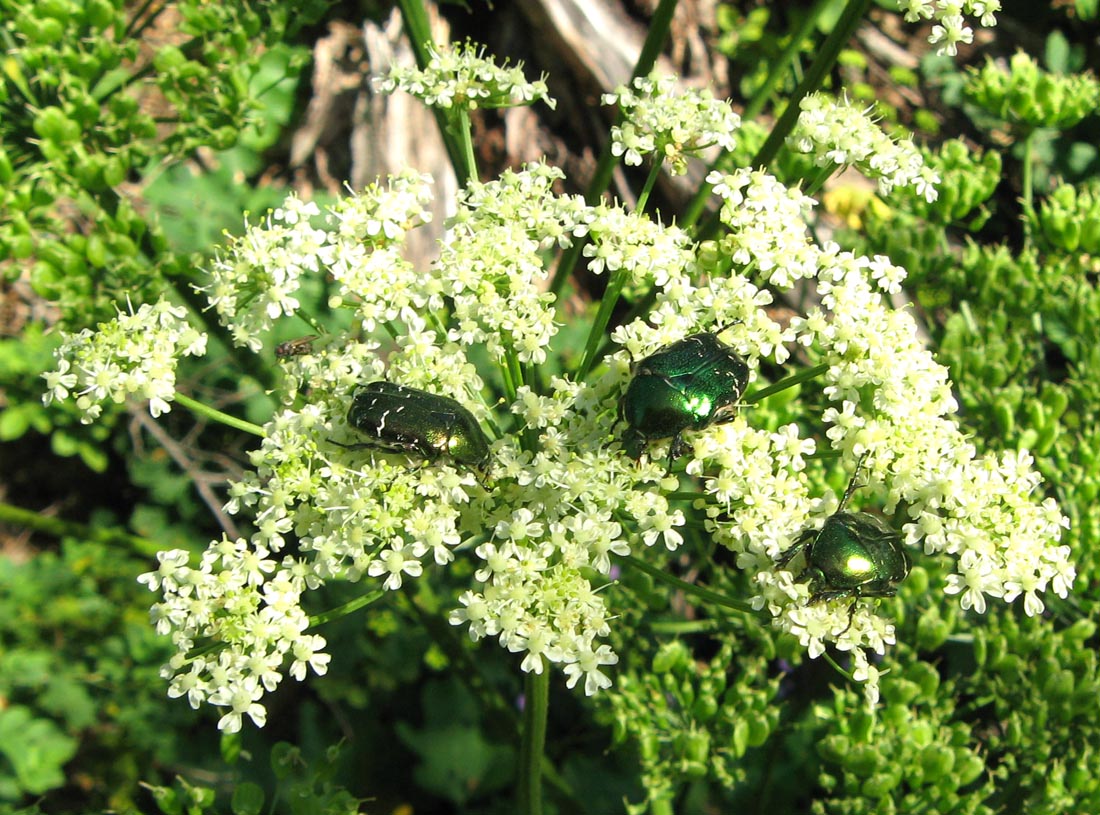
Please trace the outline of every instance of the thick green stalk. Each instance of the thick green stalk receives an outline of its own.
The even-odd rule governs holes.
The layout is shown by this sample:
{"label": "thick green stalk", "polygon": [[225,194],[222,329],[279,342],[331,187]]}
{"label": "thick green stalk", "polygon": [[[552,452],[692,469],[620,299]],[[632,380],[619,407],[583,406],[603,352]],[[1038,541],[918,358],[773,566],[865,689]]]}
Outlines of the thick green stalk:
{"label": "thick green stalk", "polygon": [[191,398],[178,392],[174,396],[174,401],[198,415],[211,420],[260,437],[264,437],[264,429],[260,426],[232,416]]}
{"label": "thick green stalk", "polygon": [[758,613],[750,604],[731,598],[719,593],[682,580],[650,564],[639,557],[629,556],[623,560],[630,566],[644,572],[659,581],[665,583],[701,600],[715,605],[753,614]]}
{"label": "thick green stalk", "polygon": [[164,547],[155,541],[113,529],[105,528],[44,516],[36,512],[5,503],[0,502],[0,523],[23,527],[57,538],[69,537],[108,544],[117,544],[127,547],[144,556],[153,557]]}
{"label": "thick green stalk", "polygon": [[741,401],[742,404],[752,404],[762,401],[772,395],[817,377],[827,371],[830,366],[825,362],[806,369],[783,379],[769,386],[745,396]]}
{"label": "thick green stalk", "polygon": [[841,169],[841,165],[831,164],[819,168],[816,174],[808,183],[803,191],[805,195],[813,197],[816,193],[822,189],[827,181],[837,170]]}
{"label": "thick green stalk", "polygon": [[663,161],[655,160],[650,170],[643,188],[638,198],[635,208],[635,212],[640,214],[644,212],[649,197],[661,172],[663,165]]}
{"label": "thick green stalk", "polygon": [[472,129],[468,110],[464,107],[459,107],[451,121],[458,141],[463,163],[460,174],[464,179],[462,186],[470,181],[478,178],[476,161],[472,141]]}
{"label": "thick green stalk", "polygon": [[312,629],[351,614],[360,609],[372,604],[386,595],[385,590],[376,590],[376,591],[365,594],[339,606],[309,617],[309,627]]}
{"label": "thick green stalk", "polygon": [[588,374],[595,360],[597,351],[605,330],[610,320],[614,307],[618,300],[627,277],[627,271],[621,268],[614,271],[602,298],[597,315],[590,329],[585,348],[584,354],[577,370],[577,378],[582,379]]}
{"label": "thick green stalk", "polygon": [[759,167],[767,166],[777,154],[781,145],[793,128],[800,114],[800,102],[806,96],[822,87],[825,78],[833,68],[841,52],[865,16],[871,4],[871,0],[850,0],[818,53],[802,81],[793,92],[781,117],[752,161],[752,166]]}
{"label": "thick green stalk", "polygon": [[[839,55],[866,14],[872,0],[850,0],[817,54],[807,73],[792,94],[782,114],[763,145],[750,162],[751,167],[765,168],[774,159],[783,143],[794,127],[800,114],[800,102],[806,96],[822,87],[825,78],[834,66]],[[698,231],[698,239],[710,238],[717,232],[720,222],[716,211]]]}
{"label": "thick green stalk", "polygon": [[[584,378],[590,370],[598,357],[597,353],[614,309],[626,280],[625,270],[619,269],[613,274],[601,300],[599,309],[586,341],[585,350],[578,369],[578,378]],[[661,171],[662,163],[655,160],[637,202],[635,211],[639,213],[643,212],[649,196]]]}
{"label": "thick green stalk", "polygon": [[[432,57],[431,53],[434,46],[429,19],[422,0],[398,0],[405,30],[410,41],[418,66],[422,69],[426,68]],[[459,186],[465,187],[470,177],[466,169],[468,165],[463,148],[457,135],[449,126],[449,121],[445,111],[435,108],[431,108],[434,115],[451,163],[455,170]]]}
{"label": "thick green stalk", "polygon": [[[643,46],[631,78],[647,75],[652,70],[668,36],[678,0],[661,0],[651,19]],[[596,169],[585,193],[586,204],[593,206],[600,200],[610,183],[618,159],[611,153],[611,142],[608,138],[599,157]],[[572,245],[565,251],[560,259],[549,290],[558,296],[572,272],[582,252],[585,239],[575,238]]]}
{"label": "thick green stalk", "polygon": [[542,815],[542,798],[541,789],[543,757],[548,709],[549,670],[544,661],[542,673],[531,671],[526,674],[523,734],[520,757],[519,810],[522,815]]}
{"label": "thick green stalk", "polygon": [[[805,40],[810,36],[824,10],[832,4],[832,0],[818,0],[801,21],[798,27],[789,39],[781,54],[772,62],[768,73],[764,81],[747,104],[742,114],[742,119],[746,121],[754,120],[762,111],[782,78],[789,72]],[[704,182],[695,193],[679,222],[682,228],[690,231],[702,213],[713,188],[710,184]],[[712,164],[710,169],[723,168],[729,153],[722,153]]]}

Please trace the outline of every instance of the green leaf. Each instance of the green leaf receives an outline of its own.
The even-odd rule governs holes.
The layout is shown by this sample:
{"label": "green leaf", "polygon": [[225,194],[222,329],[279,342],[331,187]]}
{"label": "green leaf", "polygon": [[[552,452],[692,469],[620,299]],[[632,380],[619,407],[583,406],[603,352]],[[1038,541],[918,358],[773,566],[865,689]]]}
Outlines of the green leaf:
{"label": "green leaf", "polygon": [[29,426],[27,411],[21,408],[25,406],[9,405],[0,415],[0,440],[9,441],[20,438],[27,430]]}
{"label": "green leaf", "polygon": [[251,782],[243,782],[236,787],[232,796],[231,808],[235,815],[257,815],[262,811],[265,797],[263,790],[259,785]]}
{"label": "green leaf", "polygon": [[1056,29],[1046,39],[1044,60],[1049,70],[1059,73],[1069,73],[1072,69],[1069,63],[1070,55],[1070,47],[1065,35]]}
{"label": "green leaf", "polygon": [[64,784],[65,776],[62,770],[63,765],[76,754],[77,741],[67,736],[51,720],[34,718],[30,709],[19,705],[0,711],[0,753],[5,755],[14,773],[17,784],[26,794],[39,795]]}

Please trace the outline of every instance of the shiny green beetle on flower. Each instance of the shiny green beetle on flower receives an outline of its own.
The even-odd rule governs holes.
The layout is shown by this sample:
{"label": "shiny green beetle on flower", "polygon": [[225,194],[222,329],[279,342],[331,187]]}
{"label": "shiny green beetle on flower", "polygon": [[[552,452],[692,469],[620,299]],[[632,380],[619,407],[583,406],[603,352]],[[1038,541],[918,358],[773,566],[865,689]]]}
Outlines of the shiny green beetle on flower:
{"label": "shiny green beetle on flower", "polygon": [[368,447],[418,456],[431,463],[445,458],[483,474],[490,457],[490,444],[472,413],[454,399],[414,388],[385,381],[375,381],[362,386],[355,391],[347,419],[349,425],[367,438],[365,442],[341,446],[353,449]]}
{"label": "shiny green beetle on flower", "polygon": [[749,369],[744,360],[717,338],[717,333],[703,332],[694,334],[661,349],[637,363],[631,380],[620,402],[620,415],[629,427],[623,435],[623,449],[633,458],[638,458],[649,441],[670,438],[669,466],[683,451],[682,431],[701,429],[713,424],[732,419],[739,399],[748,383]]}
{"label": "shiny green beetle on flower", "polygon": [[852,597],[849,613],[849,627],[858,600],[862,597],[888,597],[896,594],[898,584],[909,575],[910,561],[899,533],[876,516],[863,512],[849,512],[844,509],[856,488],[857,471],[849,483],[836,512],[829,516],[820,530],[808,529],[802,532],[793,545],[777,562],[783,568],[800,552],[804,552],[805,564],[799,579],[808,582],[811,592],[810,603],[845,597]]}

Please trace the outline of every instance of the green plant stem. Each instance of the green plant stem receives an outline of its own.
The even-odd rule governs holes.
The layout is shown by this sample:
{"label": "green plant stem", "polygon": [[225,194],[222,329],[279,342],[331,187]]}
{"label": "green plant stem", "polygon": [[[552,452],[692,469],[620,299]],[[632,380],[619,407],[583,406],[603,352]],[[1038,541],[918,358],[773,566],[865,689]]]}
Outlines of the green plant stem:
{"label": "green plant stem", "polygon": [[18,526],[58,538],[68,537],[108,544],[121,544],[144,556],[153,557],[164,547],[155,541],[120,531],[44,516],[36,512],[2,502],[0,502],[0,523]]}
{"label": "green plant stem", "polygon": [[307,313],[304,310],[300,309],[294,314],[314,331],[319,336],[324,336],[329,333],[327,328],[322,324],[312,315]]}
{"label": "green plant stem", "polygon": [[363,595],[339,606],[309,617],[309,627],[312,629],[349,615],[371,604],[385,596],[386,592],[382,590],[378,590]]}
{"label": "green plant stem", "polygon": [[[422,0],[398,0],[398,4],[406,31],[418,65],[421,70],[425,69],[431,60],[434,46],[429,19]],[[432,111],[435,118],[451,163],[455,170],[459,187],[465,187],[470,177],[467,171],[468,163],[460,141],[450,124],[446,111],[433,107]]]}
{"label": "green plant stem", "polygon": [[681,590],[685,593],[712,604],[755,615],[760,613],[748,603],[730,598],[722,594],[682,580],[658,568],[636,556],[628,556],[622,560],[630,566],[648,574],[658,580]]}
{"label": "green plant stem", "polygon": [[264,429],[260,426],[235,417],[211,407],[181,393],[177,392],[174,396],[174,401],[197,415],[245,432],[262,437],[264,436]]}
{"label": "green plant stem", "polygon": [[525,700],[523,726],[523,736],[520,755],[519,810],[522,815],[541,815],[542,809],[541,781],[548,708],[549,671],[544,660],[542,672],[528,671],[525,677]]}
{"label": "green plant stem", "polygon": [[856,681],[851,673],[845,669],[826,651],[822,655],[829,664],[839,673],[845,677],[850,681],[854,682]]}
{"label": "green plant stem", "polygon": [[871,4],[871,0],[850,0],[816,56],[808,71],[791,96],[783,113],[766,140],[752,161],[752,167],[766,167],[778,153],[780,147],[793,128],[800,114],[800,103],[803,98],[821,87],[827,74],[832,70],[841,52],[866,14]]}
{"label": "green plant stem", "polygon": [[[652,70],[668,36],[678,0],[661,0],[650,21],[646,37],[632,75],[632,79],[646,75]],[[585,192],[585,201],[590,206],[595,206],[609,186],[617,160],[611,151],[612,146],[609,138],[602,150],[591,180]],[[580,256],[586,241],[581,238],[574,238],[573,242],[560,258],[550,286],[550,291],[558,296],[570,276]],[[621,122],[621,115],[616,118],[616,123]]]}
{"label": "green plant stem", "polygon": [[643,213],[645,209],[649,197],[661,172],[663,165],[663,161],[654,161],[642,190],[639,195],[635,209],[635,213]]}
{"label": "green plant stem", "polygon": [[[586,341],[584,353],[578,368],[578,378],[584,378],[590,370],[598,357],[598,351],[615,306],[617,304],[627,277],[625,270],[619,268],[612,275],[600,303],[599,309]],[[654,162],[638,200],[635,211],[639,213],[643,212],[649,196],[660,174],[662,167],[661,162]]]}
{"label": "green plant stem", "polygon": [[[792,130],[800,114],[800,103],[803,98],[821,87],[825,78],[834,66],[840,53],[866,14],[871,4],[871,0],[849,0],[833,29],[822,45],[806,74],[793,92],[783,112],[765,141],[750,163],[751,167],[765,168],[772,162],[786,138]],[[707,219],[696,235],[700,240],[712,237],[718,230],[720,223],[717,211]]]}
{"label": "green plant stem", "polygon": [[[456,628],[448,624],[437,612],[436,608],[425,608],[423,590],[413,588],[406,584],[401,589],[409,609],[434,643],[446,656],[460,681],[480,700],[495,720],[501,721],[508,731],[500,733],[501,739],[513,736],[517,732],[520,722],[512,700],[503,696],[500,687],[494,684],[483,669],[482,665],[460,641],[467,638],[456,636]],[[547,758],[542,758],[542,776],[564,799],[575,799],[575,792]],[[579,802],[573,801],[575,811],[580,809]]]}
{"label": "green plant stem", "polygon": [[513,382],[513,389],[509,397],[511,401],[515,399],[518,388],[526,384],[524,367],[521,363],[517,354],[514,349],[509,345],[506,352],[506,361],[510,374],[511,381]]}
{"label": "green plant stem", "polygon": [[464,107],[459,107],[454,117],[451,121],[457,137],[464,164],[461,175],[465,178],[461,186],[466,185],[469,181],[477,178],[476,161],[472,141],[472,128],[468,110]]}
{"label": "green plant stem", "polygon": [[1023,225],[1025,246],[1030,246],[1032,242],[1032,227],[1034,208],[1033,176],[1035,151],[1035,138],[1036,130],[1030,129],[1024,140],[1024,154],[1021,172],[1022,198],[1022,205],[1024,212]]}
{"label": "green plant stem", "polygon": [[828,363],[822,363],[806,369],[783,379],[767,387],[749,394],[740,401],[744,404],[754,404],[761,401],[774,394],[815,378],[828,370],[830,366]]}
{"label": "green plant stem", "polygon": [[[825,9],[832,4],[833,0],[818,0],[801,21],[798,27],[789,39],[781,54],[772,62],[765,80],[755,92],[742,113],[742,119],[746,121],[754,120],[763,110],[780,81],[790,70],[796,55],[812,32]],[[702,213],[713,188],[710,184],[704,182],[695,193],[679,222],[683,229],[690,231]],[[729,153],[722,153],[711,165],[709,169],[721,169],[727,164]]]}
{"label": "green plant stem", "polygon": [[719,626],[719,621],[715,619],[699,620],[661,621],[652,623],[648,627],[650,631],[660,634],[679,635],[714,632]]}
{"label": "green plant stem", "polygon": [[828,180],[838,169],[842,169],[841,165],[833,164],[818,168],[818,172],[809,182],[803,191],[805,195],[813,197],[820,191]]}
{"label": "green plant stem", "polygon": [[621,268],[614,271],[602,298],[598,312],[587,337],[584,353],[577,370],[577,378],[582,379],[587,375],[595,361],[597,351],[611,317],[615,304],[617,303],[628,274],[625,269]]}

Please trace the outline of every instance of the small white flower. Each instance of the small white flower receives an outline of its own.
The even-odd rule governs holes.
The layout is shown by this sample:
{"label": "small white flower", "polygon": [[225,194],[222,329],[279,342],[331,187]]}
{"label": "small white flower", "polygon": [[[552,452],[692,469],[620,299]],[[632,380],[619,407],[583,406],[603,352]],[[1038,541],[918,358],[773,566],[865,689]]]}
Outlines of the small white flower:
{"label": "small white flower", "polygon": [[413,577],[419,577],[422,573],[423,567],[418,558],[424,551],[418,552],[417,545],[410,546],[407,551],[405,542],[397,539],[375,559],[368,566],[368,575],[375,577],[389,575],[383,585],[388,590],[394,591],[401,588],[403,574]]}

